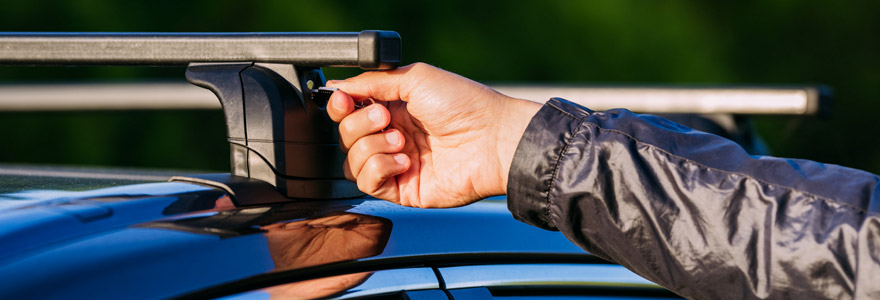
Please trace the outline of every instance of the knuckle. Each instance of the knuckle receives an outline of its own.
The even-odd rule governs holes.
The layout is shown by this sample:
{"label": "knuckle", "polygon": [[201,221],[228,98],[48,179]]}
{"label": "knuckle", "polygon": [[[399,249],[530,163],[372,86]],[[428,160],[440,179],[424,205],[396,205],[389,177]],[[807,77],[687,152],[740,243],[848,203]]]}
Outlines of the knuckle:
{"label": "knuckle", "polygon": [[429,64],[422,62],[417,62],[413,64],[412,63],[412,67],[411,71],[417,74],[427,72],[431,70],[435,69],[435,67]]}
{"label": "knuckle", "polygon": [[357,179],[353,176],[352,176],[350,172],[345,172],[345,178],[349,181],[353,182],[357,182]]}
{"label": "knuckle", "polygon": [[380,164],[380,159],[381,155],[372,155],[367,161],[364,166],[362,170],[367,170],[370,174],[375,175],[377,170],[379,170]]}
{"label": "knuckle", "polygon": [[412,68],[415,69],[423,69],[430,66],[426,63],[422,62],[416,62],[412,64]]}
{"label": "knuckle", "polygon": [[353,176],[352,170],[349,163],[347,159],[346,160],[343,165],[343,169],[344,177],[350,181],[355,182],[358,180]]}
{"label": "knuckle", "polygon": [[355,129],[355,127],[351,118],[344,118],[340,124],[339,129],[340,136],[347,137],[353,133]]}
{"label": "knuckle", "polygon": [[343,136],[343,137],[339,138],[341,139],[341,145],[340,145],[344,153],[349,154],[350,154],[353,142],[350,139]]}
{"label": "knuckle", "polygon": [[356,142],[355,143],[356,152],[362,153],[363,154],[367,154],[371,153],[371,148],[369,144],[368,139],[361,139]]}
{"label": "knuckle", "polygon": [[350,155],[346,157],[345,163],[348,168],[349,171],[348,171],[352,178],[356,180],[359,178],[361,173],[363,169],[363,165],[353,161],[352,155]]}
{"label": "knuckle", "polygon": [[363,175],[365,176],[360,176],[356,182],[357,185],[360,190],[368,194],[375,194],[377,186],[375,182],[375,178],[371,178],[370,176]]}
{"label": "knuckle", "polygon": [[367,181],[360,178],[359,178],[355,181],[359,190],[368,194],[372,193],[367,189],[365,181]]}

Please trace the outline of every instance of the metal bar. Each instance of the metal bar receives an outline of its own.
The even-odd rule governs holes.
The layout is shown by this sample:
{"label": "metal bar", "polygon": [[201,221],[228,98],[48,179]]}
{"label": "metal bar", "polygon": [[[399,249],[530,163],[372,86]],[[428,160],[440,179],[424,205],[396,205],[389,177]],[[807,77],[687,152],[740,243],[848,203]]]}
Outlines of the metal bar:
{"label": "metal bar", "polygon": [[493,86],[497,91],[510,96],[539,102],[543,102],[552,97],[563,98],[597,111],[615,108],[626,108],[634,112],[651,113],[697,113],[704,114],[719,113],[742,114],[793,115],[815,115],[826,114],[830,104],[830,89],[820,86],[786,87],[668,87],[656,86],[652,87],[624,86],[605,87],[601,86],[544,86],[507,84]]}
{"label": "metal bar", "polygon": [[[693,88],[671,87],[596,87],[574,86],[540,86],[524,84],[492,85],[497,90],[512,97],[527,99],[537,102],[543,102],[552,97],[564,98],[595,110],[605,110],[613,108],[626,108],[636,112],[649,113],[713,113],[791,115],[815,115],[822,112],[821,108],[827,107],[828,95],[819,87],[795,87],[779,88],[759,87],[747,88],[739,87]],[[48,84],[0,85],[0,111],[56,111],[79,110],[143,110],[166,109],[219,109],[220,105],[215,95],[208,91],[186,83],[155,83],[100,84]]]}
{"label": "metal bar", "polygon": [[32,33],[12,32],[0,33],[0,64],[43,65],[183,65],[193,62],[253,62],[286,63],[304,66],[362,67],[368,69],[386,68],[397,66],[400,60],[400,38],[397,33],[385,31],[364,31],[362,32],[318,33],[59,33]]}
{"label": "metal bar", "polygon": [[186,83],[177,83],[173,82],[159,83],[130,83],[96,84],[92,83],[78,84],[39,84],[5,85],[0,86],[0,111],[72,111],[95,110],[123,110],[220,109],[220,103],[215,95],[211,91]]}

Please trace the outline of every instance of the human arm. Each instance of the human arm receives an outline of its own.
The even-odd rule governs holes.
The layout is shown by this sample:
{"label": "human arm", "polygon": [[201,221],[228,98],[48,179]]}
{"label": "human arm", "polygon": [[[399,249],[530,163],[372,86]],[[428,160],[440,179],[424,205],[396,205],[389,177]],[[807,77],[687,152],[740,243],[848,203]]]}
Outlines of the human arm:
{"label": "human arm", "polygon": [[[695,131],[655,116],[633,114],[623,110],[597,112],[560,100],[550,100],[536,115],[537,106],[494,93],[478,84],[430,66],[418,65],[397,71],[368,73],[350,80],[330,83],[360,100],[371,97],[381,100],[407,99],[389,114],[384,109],[381,122],[370,127],[366,110],[354,111],[353,99],[344,93],[334,94],[328,111],[337,122],[351,161],[365,170],[353,177],[366,193],[404,205],[424,207],[447,207],[468,204],[482,196],[507,193],[510,210],[518,219],[543,228],[560,230],[570,239],[593,254],[616,262],[686,297],[704,299],[880,297],[874,281],[880,277],[880,228],[877,177],[866,172],[808,161],[749,156],[730,140]],[[407,135],[403,143],[417,148],[406,157],[426,163],[420,165],[366,162],[351,155],[387,157],[403,150],[374,143],[356,143],[376,136],[390,121],[391,131],[405,129],[428,137],[420,144]],[[441,147],[445,138],[456,142],[461,135],[444,135],[444,127],[478,132],[467,148]],[[443,122],[413,122],[411,127],[393,126],[394,118],[407,120],[438,119]],[[519,113],[502,113],[497,101],[516,102]],[[490,130],[484,121],[510,128],[504,136]],[[405,184],[398,176],[413,171]],[[515,150],[513,159],[498,159]],[[446,169],[425,168],[429,166],[454,166]],[[522,141],[501,141],[512,136]],[[501,172],[506,161],[509,173]]]}
{"label": "human arm", "polygon": [[563,100],[551,100],[533,118],[520,143],[511,168],[507,202],[516,218],[543,228],[559,230],[578,245],[596,255],[616,262],[688,298],[703,299],[789,299],[879,297],[875,278],[880,278],[880,228],[877,176],[858,170],[806,161],[765,157],[752,157],[731,141],[687,128],[658,117],[633,114],[624,110],[594,112]]}

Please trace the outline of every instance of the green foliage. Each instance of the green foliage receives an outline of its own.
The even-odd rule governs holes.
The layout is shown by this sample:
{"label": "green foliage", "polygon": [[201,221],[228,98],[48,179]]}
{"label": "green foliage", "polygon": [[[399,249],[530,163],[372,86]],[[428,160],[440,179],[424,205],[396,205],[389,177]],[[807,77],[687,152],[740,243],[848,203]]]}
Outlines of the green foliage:
{"label": "green foliage", "polygon": [[[252,1],[134,1],[78,0],[50,4],[22,1],[6,3],[0,13],[0,31],[359,31],[365,29],[396,30],[403,36],[405,62],[425,61],[483,82],[512,81],[593,83],[648,83],[667,84],[700,83],[786,84],[821,83],[834,87],[837,98],[834,114],[830,119],[759,117],[756,124],[776,155],[812,159],[880,172],[880,140],[872,127],[873,113],[880,108],[880,57],[880,2],[874,1],[618,1],[432,1]],[[222,119],[210,113],[150,112],[110,120],[91,113],[88,118],[59,118],[54,114],[1,115],[4,143],[27,146],[14,151],[0,150],[0,161],[226,169]],[[182,68],[31,68],[1,67],[1,82],[42,81],[126,80],[161,77],[182,81]],[[339,78],[356,74],[356,70],[326,70],[328,76]],[[44,145],[27,141],[35,132],[48,140]],[[133,134],[151,142],[133,143]],[[202,155],[204,151],[223,152],[217,155]]]}

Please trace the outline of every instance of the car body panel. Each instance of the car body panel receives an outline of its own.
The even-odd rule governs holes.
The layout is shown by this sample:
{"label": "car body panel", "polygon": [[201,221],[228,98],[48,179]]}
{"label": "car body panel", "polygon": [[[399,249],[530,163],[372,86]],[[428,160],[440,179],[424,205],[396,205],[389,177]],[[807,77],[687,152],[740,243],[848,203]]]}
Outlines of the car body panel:
{"label": "car body panel", "polygon": [[[437,274],[426,276],[424,271],[439,267],[535,261],[597,263],[604,268],[616,268],[638,280],[644,280],[619,266],[598,260],[571,243],[559,233],[536,228],[514,220],[508,211],[503,197],[488,199],[466,207],[446,209],[421,209],[404,207],[370,197],[344,200],[291,200],[280,203],[235,207],[225,190],[185,182],[161,182],[129,185],[84,191],[38,190],[0,194],[0,278],[6,279],[0,289],[0,298],[65,298],[71,295],[88,295],[95,298],[166,298],[203,295],[220,296],[252,291],[251,295],[265,295],[258,290],[290,282],[306,282],[358,273],[364,275],[335,296],[347,298],[388,291],[436,288]],[[383,287],[379,282],[389,282],[390,270],[418,270],[416,278],[433,277],[410,285],[398,284]]]}

